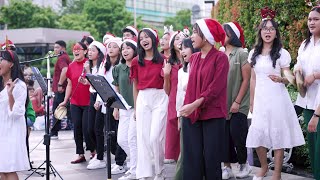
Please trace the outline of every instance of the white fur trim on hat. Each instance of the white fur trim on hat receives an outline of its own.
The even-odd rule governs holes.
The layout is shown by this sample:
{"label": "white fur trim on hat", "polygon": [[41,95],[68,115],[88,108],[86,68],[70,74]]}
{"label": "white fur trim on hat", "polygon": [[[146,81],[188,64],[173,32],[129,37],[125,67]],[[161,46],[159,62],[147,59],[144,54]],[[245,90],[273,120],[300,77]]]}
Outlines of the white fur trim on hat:
{"label": "white fur trim on hat", "polygon": [[227,23],[231,28],[234,32],[239,39],[240,37],[240,32],[236,25],[232,22],[228,22],[230,23]]}
{"label": "white fur trim on hat", "polygon": [[117,44],[120,49],[122,43],[122,39],[118,37],[113,37],[115,38],[111,38],[107,40],[106,41],[106,46],[108,47],[109,44],[113,42]]}
{"label": "white fur trim on hat", "polygon": [[150,28],[143,28],[143,31],[145,29],[151,31],[157,39],[158,36],[157,35],[157,32]]}
{"label": "white fur trim on hat", "polygon": [[207,40],[210,44],[214,45],[215,43],[215,41],[213,35],[211,34],[209,29],[205,21],[205,19],[200,19],[195,22],[199,25],[199,27]]}
{"label": "white fur trim on hat", "polygon": [[115,38],[116,37],[111,34],[105,34],[103,37],[103,43],[106,44],[106,40],[111,38]]}
{"label": "white fur trim on hat", "polygon": [[101,52],[105,55],[106,55],[106,47],[101,43],[97,41],[93,41],[89,46],[90,49],[92,46],[96,46],[99,50],[100,49]]}
{"label": "white fur trim on hat", "polygon": [[132,44],[136,47],[137,47],[137,42],[133,41],[135,40],[129,39],[125,39],[123,42],[123,43],[128,42]]}
{"label": "white fur trim on hat", "polygon": [[132,26],[127,26],[125,29],[131,30],[136,36],[138,36],[138,32],[137,29]]}
{"label": "white fur trim on hat", "polygon": [[182,34],[186,37],[187,37],[186,34],[185,34],[181,31],[177,31],[175,32],[170,36],[169,45],[170,46],[173,40],[174,36],[179,35],[177,34]]}

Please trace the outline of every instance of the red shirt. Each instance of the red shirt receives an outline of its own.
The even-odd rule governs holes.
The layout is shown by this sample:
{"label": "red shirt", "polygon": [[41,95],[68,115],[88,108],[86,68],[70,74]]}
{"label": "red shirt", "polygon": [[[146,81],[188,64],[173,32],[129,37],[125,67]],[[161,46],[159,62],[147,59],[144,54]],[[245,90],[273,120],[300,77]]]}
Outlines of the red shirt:
{"label": "red shirt", "polygon": [[178,80],[178,72],[181,67],[181,64],[177,64],[179,65],[172,65],[172,69],[170,75],[170,92],[169,97],[168,110],[168,114],[167,118],[168,120],[175,119],[177,118],[176,103],[177,90]]}
{"label": "red shirt", "polygon": [[200,107],[188,116],[194,124],[197,120],[206,120],[214,118],[227,118],[227,81],[229,66],[228,57],[223,53],[219,51],[214,48],[212,48],[203,60],[201,57],[201,52],[193,54],[190,58],[190,70],[189,79],[187,87],[184,105],[192,103],[203,96],[204,100]]}
{"label": "red shirt", "polygon": [[[57,62],[55,63],[54,70],[53,78],[52,89],[53,92],[58,92],[58,85],[61,73],[63,68],[68,67],[71,61],[67,53],[63,53],[60,57],[59,55]],[[62,85],[63,85],[63,88],[66,88],[67,82],[66,80]]]}
{"label": "red shirt", "polygon": [[163,68],[163,63],[159,63],[159,64],[154,63],[150,60],[144,60],[145,65],[143,66],[139,65],[138,62],[138,57],[135,57],[132,61],[131,67],[130,70],[130,79],[136,79],[137,81],[137,88],[138,90],[142,90],[148,88],[150,88],[163,89],[163,85],[164,81],[163,77],[161,76],[162,66]]}
{"label": "red shirt", "polygon": [[71,80],[72,84],[71,98],[70,103],[74,105],[81,106],[88,106],[90,102],[90,93],[89,91],[90,85],[83,85],[82,83],[78,83],[78,80],[79,78],[82,73],[84,64],[87,61],[86,57],[82,62],[74,61],[69,65],[66,76],[67,76],[67,78]]}

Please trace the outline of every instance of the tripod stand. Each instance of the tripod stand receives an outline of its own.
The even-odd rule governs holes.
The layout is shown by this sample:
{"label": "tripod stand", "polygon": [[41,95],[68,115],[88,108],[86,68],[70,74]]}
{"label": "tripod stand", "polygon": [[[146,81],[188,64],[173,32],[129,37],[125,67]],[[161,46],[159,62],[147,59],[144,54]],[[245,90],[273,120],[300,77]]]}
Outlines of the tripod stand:
{"label": "tripod stand", "polygon": [[[112,106],[112,108],[127,109],[125,110],[130,109],[130,107],[123,98],[120,98],[106,79],[102,76],[97,76],[89,74],[87,74],[86,77],[92,86],[97,92],[99,94],[108,110],[107,110],[108,112]],[[114,132],[110,130],[110,125],[111,113],[107,112],[106,111],[105,118],[105,125],[107,141],[107,168],[108,180],[111,180],[111,153],[110,155],[111,149],[111,139],[114,134]]]}
{"label": "tripod stand", "polygon": [[[37,80],[46,98],[46,106],[45,127],[45,134],[43,139],[43,143],[46,147],[46,160],[37,168],[25,179],[27,179],[33,175],[35,173],[39,173],[36,171],[43,168],[41,168],[45,163],[46,165],[45,170],[46,180],[50,180],[50,173],[52,173],[56,178],[56,173],[63,180],[61,176],[53,166],[51,163],[50,158],[50,141],[51,139],[49,130],[50,128],[50,107],[49,103],[52,96],[51,89],[50,83],[51,85],[50,70],[50,58],[60,56],[58,55],[50,55],[46,57],[30,61],[29,62],[32,62],[38,61],[46,59],[47,61],[47,79],[46,77],[47,84],[44,80],[41,74],[37,68],[33,67],[32,69]],[[23,63],[29,63],[25,62]]]}

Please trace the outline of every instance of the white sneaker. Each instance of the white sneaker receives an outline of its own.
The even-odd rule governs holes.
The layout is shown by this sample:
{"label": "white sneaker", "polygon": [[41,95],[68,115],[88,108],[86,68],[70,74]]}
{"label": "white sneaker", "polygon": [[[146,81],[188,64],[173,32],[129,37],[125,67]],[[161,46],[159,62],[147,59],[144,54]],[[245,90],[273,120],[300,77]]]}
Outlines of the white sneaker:
{"label": "white sneaker", "polygon": [[173,159],[164,159],[164,164],[171,164],[177,162]]}
{"label": "white sneaker", "polygon": [[96,160],[92,162],[92,163],[87,166],[87,169],[91,170],[105,168],[106,166],[106,162],[101,160]]}
{"label": "white sneaker", "polygon": [[127,172],[126,171],[124,166],[115,165],[111,170],[111,174],[114,175],[119,174]]}
{"label": "white sneaker", "polygon": [[236,174],[236,177],[239,178],[243,178],[248,177],[252,170],[252,169],[249,165],[248,163],[244,164],[240,164],[240,168],[239,173]]}
{"label": "white sneaker", "polygon": [[222,170],[222,179],[226,180],[232,177],[234,177],[233,173],[232,172],[231,168],[225,166]]}
{"label": "white sneaker", "polygon": [[163,173],[156,175],[154,179],[155,180],[165,180],[165,177],[161,174]]}
{"label": "white sneaker", "polygon": [[135,174],[131,174],[131,172],[129,171],[127,171],[124,176],[121,177],[117,180],[129,180],[136,179],[136,175]]}
{"label": "white sneaker", "polygon": [[95,156],[90,160],[88,164],[90,164],[99,159],[97,159],[97,154],[95,154]]}

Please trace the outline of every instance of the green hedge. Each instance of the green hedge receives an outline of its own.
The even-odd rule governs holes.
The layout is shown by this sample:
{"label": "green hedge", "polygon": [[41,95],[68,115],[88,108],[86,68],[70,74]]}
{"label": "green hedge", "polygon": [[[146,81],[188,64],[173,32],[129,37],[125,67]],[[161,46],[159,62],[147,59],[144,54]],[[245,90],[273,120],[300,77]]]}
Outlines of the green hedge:
{"label": "green hedge", "polygon": [[256,33],[256,29],[260,22],[261,22],[260,9],[266,6],[274,10],[276,10],[277,14],[275,20],[279,25],[285,50],[286,49],[289,51],[292,57],[292,63],[295,63],[297,55],[297,52],[301,42],[305,39],[305,35],[307,31],[307,18],[310,8],[303,0],[262,0],[258,1],[254,0],[219,0],[216,7],[217,19],[222,23],[233,21],[238,21],[242,27],[243,27],[246,41],[246,45],[248,49],[251,49],[255,42]]}

